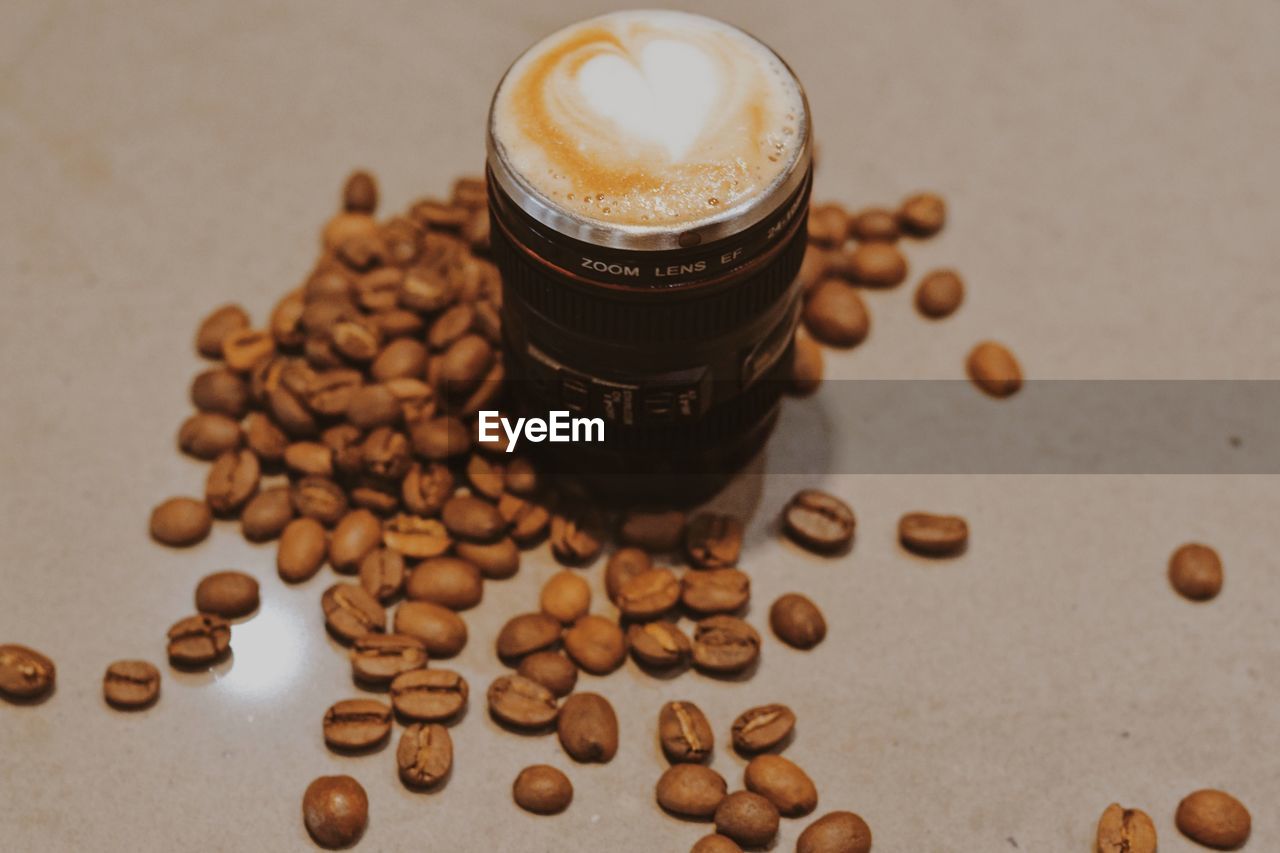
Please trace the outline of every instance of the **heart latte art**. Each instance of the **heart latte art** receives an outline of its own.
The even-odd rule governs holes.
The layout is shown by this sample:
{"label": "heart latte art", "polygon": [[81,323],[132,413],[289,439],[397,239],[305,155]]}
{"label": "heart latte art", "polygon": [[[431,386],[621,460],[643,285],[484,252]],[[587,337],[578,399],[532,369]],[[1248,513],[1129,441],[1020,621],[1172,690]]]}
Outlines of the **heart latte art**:
{"label": "heart latte art", "polygon": [[582,22],[542,40],[514,63],[495,95],[490,130],[495,149],[519,180],[550,203],[583,218],[622,227],[682,228],[724,215],[760,196],[792,168],[805,147],[806,111],[802,90],[787,66],[765,46],[740,30],[704,17],[677,12],[643,11],[617,13]]}

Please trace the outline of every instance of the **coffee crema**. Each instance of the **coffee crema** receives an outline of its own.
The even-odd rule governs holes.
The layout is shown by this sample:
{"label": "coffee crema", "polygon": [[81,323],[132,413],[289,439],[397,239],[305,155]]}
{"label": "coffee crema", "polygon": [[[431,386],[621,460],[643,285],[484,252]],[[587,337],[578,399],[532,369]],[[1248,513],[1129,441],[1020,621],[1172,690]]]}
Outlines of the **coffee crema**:
{"label": "coffee crema", "polygon": [[738,219],[751,204],[773,195],[794,173],[803,172],[808,153],[807,109],[802,89],[789,68],[768,47],[742,31],[715,20],[681,12],[649,10],[613,13],[575,24],[540,41],[512,65],[496,92],[490,119],[491,162],[500,162],[499,181],[516,182],[551,208],[600,227],[631,232],[687,230],[720,220]]}

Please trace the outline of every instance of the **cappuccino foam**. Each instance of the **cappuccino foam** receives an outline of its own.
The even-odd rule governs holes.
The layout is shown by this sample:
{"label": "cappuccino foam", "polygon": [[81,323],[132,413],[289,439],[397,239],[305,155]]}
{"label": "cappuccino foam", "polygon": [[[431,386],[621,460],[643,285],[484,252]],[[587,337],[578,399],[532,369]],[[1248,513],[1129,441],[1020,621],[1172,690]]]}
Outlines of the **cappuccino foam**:
{"label": "cappuccino foam", "polygon": [[495,95],[489,132],[500,157],[523,184],[551,204],[588,221],[629,229],[685,228],[727,216],[761,196],[788,174],[807,151],[807,113],[802,89],[790,70],[769,48],[742,31],[712,19],[680,12],[648,10],[609,14],[570,26],[537,43],[511,67]]}

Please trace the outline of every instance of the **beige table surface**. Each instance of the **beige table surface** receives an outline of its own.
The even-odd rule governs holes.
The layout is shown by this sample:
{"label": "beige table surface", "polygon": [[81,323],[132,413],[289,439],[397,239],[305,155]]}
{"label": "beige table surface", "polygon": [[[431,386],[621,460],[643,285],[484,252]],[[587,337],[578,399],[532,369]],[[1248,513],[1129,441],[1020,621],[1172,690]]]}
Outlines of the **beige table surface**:
{"label": "beige table surface", "polygon": [[[878,851],[1089,851],[1096,817],[1114,799],[1152,813],[1165,851],[1197,850],[1172,827],[1178,798],[1203,785],[1229,788],[1253,809],[1253,851],[1280,851],[1280,585],[1276,477],[756,476],[741,480],[720,503],[754,509],[743,565],[755,579],[750,621],[764,629],[768,603],[785,590],[804,590],[825,608],[831,633],[813,653],[794,652],[769,638],[755,678],[731,684],[689,673],[661,682],[634,669],[579,683],[612,699],[625,734],[617,759],[605,766],[571,766],[553,737],[521,738],[498,730],[477,701],[455,730],[456,770],[443,792],[413,795],[396,781],[391,746],[371,757],[337,757],[323,747],[318,722],[330,702],[355,694],[343,654],[324,634],[318,598],[330,574],[288,589],[275,577],[272,548],[247,545],[230,525],[190,552],[168,552],[146,538],[146,514],[160,497],[201,489],[203,469],[173,448],[196,360],[190,345],[195,322],[214,304],[239,300],[258,317],[303,275],[343,175],[356,164],[377,170],[389,210],[479,168],[486,99],[507,62],[536,36],[614,3],[63,2],[2,0],[0,63],[0,640],[29,643],[57,659],[60,686],[43,705],[0,705],[0,850],[306,849],[299,797],[314,775],[350,772],[370,791],[372,819],[361,850],[684,850],[707,829],[663,815],[651,793],[664,764],[654,742],[655,711],[669,697],[701,703],[724,743],[732,716],[754,703],[788,701],[801,721],[789,754],[818,782],[822,809],[853,808],[870,822]],[[808,88],[823,153],[817,194],[856,204],[892,201],[922,186],[945,192],[954,213],[943,237],[910,250],[915,269],[951,263],[970,279],[970,299],[951,321],[928,325],[912,312],[906,290],[869,296],[875,327],[865,346],[827,359],[833,377],[957,377],[969,345],[990,335],[1010,343],[1033,378],[1277,378],[1279,366],[1280,5],[1266,2],[723,2],[691,4],[756,31],[791,61]],[[142,656],[163,665],[165,628],[190,609],[195,580],[225,566],[243,568],[262,581],[262,611],[234,628],[234,660],[203,676],[165,672],[162,701],[146,713],[121,715],[101,703],[101,673],[111,659]],[[856,507],[860,536],[848,558],[819,560],[777,540],[773,518],[800,484],[828,487]],[[505,615],[534,606],[539,584],[557,568],[543,547],[467,616],[473,640],[456,663],[479,695],[499,671],[490,641]],[[893,536],[899,513],[920,507],[963,512],[975,534],[963,558],[934,564],[903,554]],[[1218,545],[1229,577],[1220,599],[1197,607],[1171,594],[1162,573],[1170,550],[1190,538]],[[564,815],[539,819],[516,810],[508,790],[519,768],[543,760],[567,769],[577,790]],[[791,405],[762,470],[785,471],[798,443],[785,430],[824,415],[823,397]],[[712,765],[739,785],[743,760],[721,747]],[[790,850],[805,821],[785,821],[775,849]],[[856,440],[828,417],[832,443]]]}

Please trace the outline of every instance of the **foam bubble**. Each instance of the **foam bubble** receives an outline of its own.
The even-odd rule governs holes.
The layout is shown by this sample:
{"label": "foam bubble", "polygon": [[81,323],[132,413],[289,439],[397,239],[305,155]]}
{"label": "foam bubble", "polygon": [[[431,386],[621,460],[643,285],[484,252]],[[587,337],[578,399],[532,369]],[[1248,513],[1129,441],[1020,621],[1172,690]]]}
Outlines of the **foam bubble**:
{"label": "foam bubble", "polygon": [[501,156],[527,186],[556,205],[583,218],[616,226],[687,227],[751,202],[793,168],[805,145],[807,115],[801,88],[788,68],[767,47],[734,27],[700,16],[666,10],[613,13],[573,25],[539,42],[514,63],[495,95],[490,130]]}

